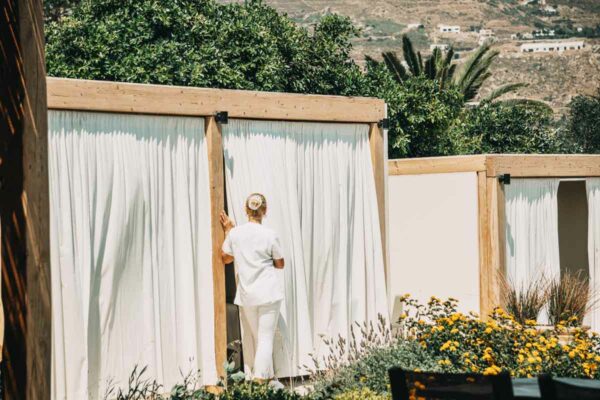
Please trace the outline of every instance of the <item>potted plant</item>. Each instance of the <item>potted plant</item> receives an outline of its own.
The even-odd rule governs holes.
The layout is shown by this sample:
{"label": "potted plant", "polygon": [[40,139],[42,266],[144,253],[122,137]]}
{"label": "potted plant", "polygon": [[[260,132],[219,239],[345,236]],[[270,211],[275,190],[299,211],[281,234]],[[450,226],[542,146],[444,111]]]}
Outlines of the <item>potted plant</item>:
{"label": "potted plant", "polygon": [[559,328],[565,327],[567,331],[571,328],[577,327],[581,328],[586,313],[594,307],[598,300],[596,294],[591,291],[589,285],[589,280],[580,273],[568,272],[563,272],[560,277],[551,281],[548,287],[548,316],[550,323]]}
{"label": "potted plant", "polygon": [[501,299],[504,310],[514,318],[519,323],[523,325],[529,325],[533,320],[537,322],[539,314],[546,304],[548,299],[548,285],[547,281],[543,275],[539,275],[528,284],[516,284],[504,275],[501,275],[500,280],[502,289],[501,292]]}

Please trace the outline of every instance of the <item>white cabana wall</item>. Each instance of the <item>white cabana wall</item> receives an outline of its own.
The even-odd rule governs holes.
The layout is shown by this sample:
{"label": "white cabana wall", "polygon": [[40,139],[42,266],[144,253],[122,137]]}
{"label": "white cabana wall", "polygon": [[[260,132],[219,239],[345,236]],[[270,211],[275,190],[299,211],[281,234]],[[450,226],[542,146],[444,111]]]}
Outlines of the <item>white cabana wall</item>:
{"label": "white cabana wall", "polygon": [[389,202],[389,226],[390,260],[388,290],[390,304],[394,304],[395,297],[408,293],[426,303],[432,295],[443,299],[450,297],[458,299],[461,310],[479,312],[480,307],[479,290],[479,247],[477,173],[472,172],[458,173],[427,174],[409,175],[392,175],[388,177]]}
{"label": "white cabana wall", "polygon": [[52,292],[52,399],[102,399],[111,381],[116,387],[125,386],[133,369],[147,367],[146,378],[154,378],[168,390],[183,379],[181,374],[201,372],[200,382],[210,384],[216,381],[214,340],[209,189],[203,118],[64,111],[49,111],[49,155]]}
{"label": "white cabana wall", "polygon": [[[387,315],[384,263],[381,235],[367,124],[288,122],[245,120],[231,120],[223,128],[223,140],[228,208],[238,224],[246,221],[244,201],[251,192],[261,192],[267,197],[268,211],[264,224],[273,228],[280,236],[285,252],[286,266],[281,277],[285,282],[286,300],[282,307],[279,329],[276,336],[275,367],[277,376],[292,376],[304,373],[302,365],[312,365],[309,354],[325,355],[326,351],[321,336],[335,337],[339,334],[349,337],[351,323],[377,319],[378,314]],[[251,364],[252,344],[244,334],[244,360]]]}

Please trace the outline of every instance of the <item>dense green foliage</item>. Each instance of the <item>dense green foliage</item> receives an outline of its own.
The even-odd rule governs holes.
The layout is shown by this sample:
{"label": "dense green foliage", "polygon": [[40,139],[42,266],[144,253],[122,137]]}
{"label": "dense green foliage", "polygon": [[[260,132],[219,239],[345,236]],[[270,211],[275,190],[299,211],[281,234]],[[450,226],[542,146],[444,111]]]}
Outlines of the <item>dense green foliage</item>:
{"label": "dense green foliage", "polygon": [[[541,373],[548,373],[555,376],[597,379],[600,375],[600,337],[579,328],[568,329],[560,323],[551,330],[539,330],[535,328],[536,321],[528,321],[524,324],[519,323],[510,315],[498,308],[485,321],[474,314],[458,313],[456,300],[443,301],[434,297],[426,304],[421,304],[407,295],[402,298],[405,312],[401,317],[401,325],[395,336],[378,328],[362,331],[368,337],[365,350],[350,344],[350,350],[343,356],[336,356],[337,361],[327,371],[315,374],[314,389],[310,396],[311,400],[321,400],[337,398],[354,400],[359,394],[363,394],[365,400],[378,399],[389,394],[388,374],[382,373],[393,366],[432,372],[468,372],[491,374],[507,371],[514,377],[534,377]],[[333,347],[334,354],[339,354],[338,347]],[[372,338],[382,338],[375,343]]]}
{"label": "dense green foliage", "polygon": [[485,102],[474,108],[465,110],[463,116],[458,123],[452,127],[453,137],[462,139],[461,143],[457,145],[457,153],[465,154],[488,153],[559,153],[563,150],[552,126],[553,122],[552,116],[542,109],[525,105],[516,105],[501,103],[493,103]]}
{"label": "dense green foliage", "polygon": [[297,25],[286,16],[259,1],[250,1],[243,3],[220,4],[213,0],[180,0],[168,2],[157,0],[84,0],[71,14],[47,25],[47,69],[50,76],[132,82],[291,92],[352,95],[362,92],[362,73],[349,56],[351,48],[350,40],[357,32],[349,19],[334,15],[328,15],[322,18],[311,33]]}
{"label": "dense green foliage", "polygon": [[583,153],[600,153],[600,88],[595,96],[576,96],[569,105],[569,111],[568,128],[573,140]]}
{"label": "dense green foliage", "polygon": [[[305,29],[259,0],[225,4],[212,0],[81,0],[50,0],[46,27],[48,75],[61,77],[175,85],[306,93],[373,96],[386,100],[391,126],[389,132],[389,156],[394,158],[490,152],[539,153],[549,152],[598,151],[598,100],[594,97],[578,97],[572,102],[569,127],[559,130],[550,114],[525,102],[507,101],[497,104],[497,97],[522,85],[507,85],[474,109],[465,109],[466,100],[474,96],[489,75],[489,67],[498,53],[484,46],[474,53],[461,69],[457,69],[450,56],[438,52],[424,63],[413,50],[413,59],[406,73],[388,68],[393,65],[369,60],[363,70],[351,59],[352,39],[359,33],[348,18],[329,13],[317,20],[311,29]],[[410,47],[410,40],[406,39],[404,45]]]}

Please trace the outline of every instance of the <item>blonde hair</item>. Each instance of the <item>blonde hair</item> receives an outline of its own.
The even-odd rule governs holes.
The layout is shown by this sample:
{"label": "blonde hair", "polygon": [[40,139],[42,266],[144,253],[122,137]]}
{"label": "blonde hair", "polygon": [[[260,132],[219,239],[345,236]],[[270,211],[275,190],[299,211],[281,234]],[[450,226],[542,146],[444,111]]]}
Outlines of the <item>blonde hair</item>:
{"label": "blonde hair", "polygon": [[246,198],[245,207],[246,213],[249,218],[262,219],[266,213],[267,206],[267,202],[265,196],[260,193],[253,193]]}

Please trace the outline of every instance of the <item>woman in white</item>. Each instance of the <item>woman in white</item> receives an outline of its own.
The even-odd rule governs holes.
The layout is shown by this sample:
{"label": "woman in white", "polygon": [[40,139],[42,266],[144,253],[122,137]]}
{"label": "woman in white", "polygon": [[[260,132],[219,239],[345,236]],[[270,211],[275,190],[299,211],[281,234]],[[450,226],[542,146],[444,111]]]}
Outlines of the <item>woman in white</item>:
{"label": "woman in white", "polygon": [[240,306],[242,317],[248,324],[256,346],[254,361],[253,378],[268,379],[274,377],[273,364],[273,343],[278,320],[281,302],[284,297],[283,287],[275,268],[280,269],[284,268],[284,260],[280,244],[276,233],[272,230],[263,226],[262,222],[267,210],[266,198],[261,193],[253,193],[246,200],[245,207],[249,222],[236,227],[226,214],[222,212],[220,218],[226,237],[222,247],[222,256],[224,264],[235,262],[236,271],[238,279],[237,291],[234,303]]}

